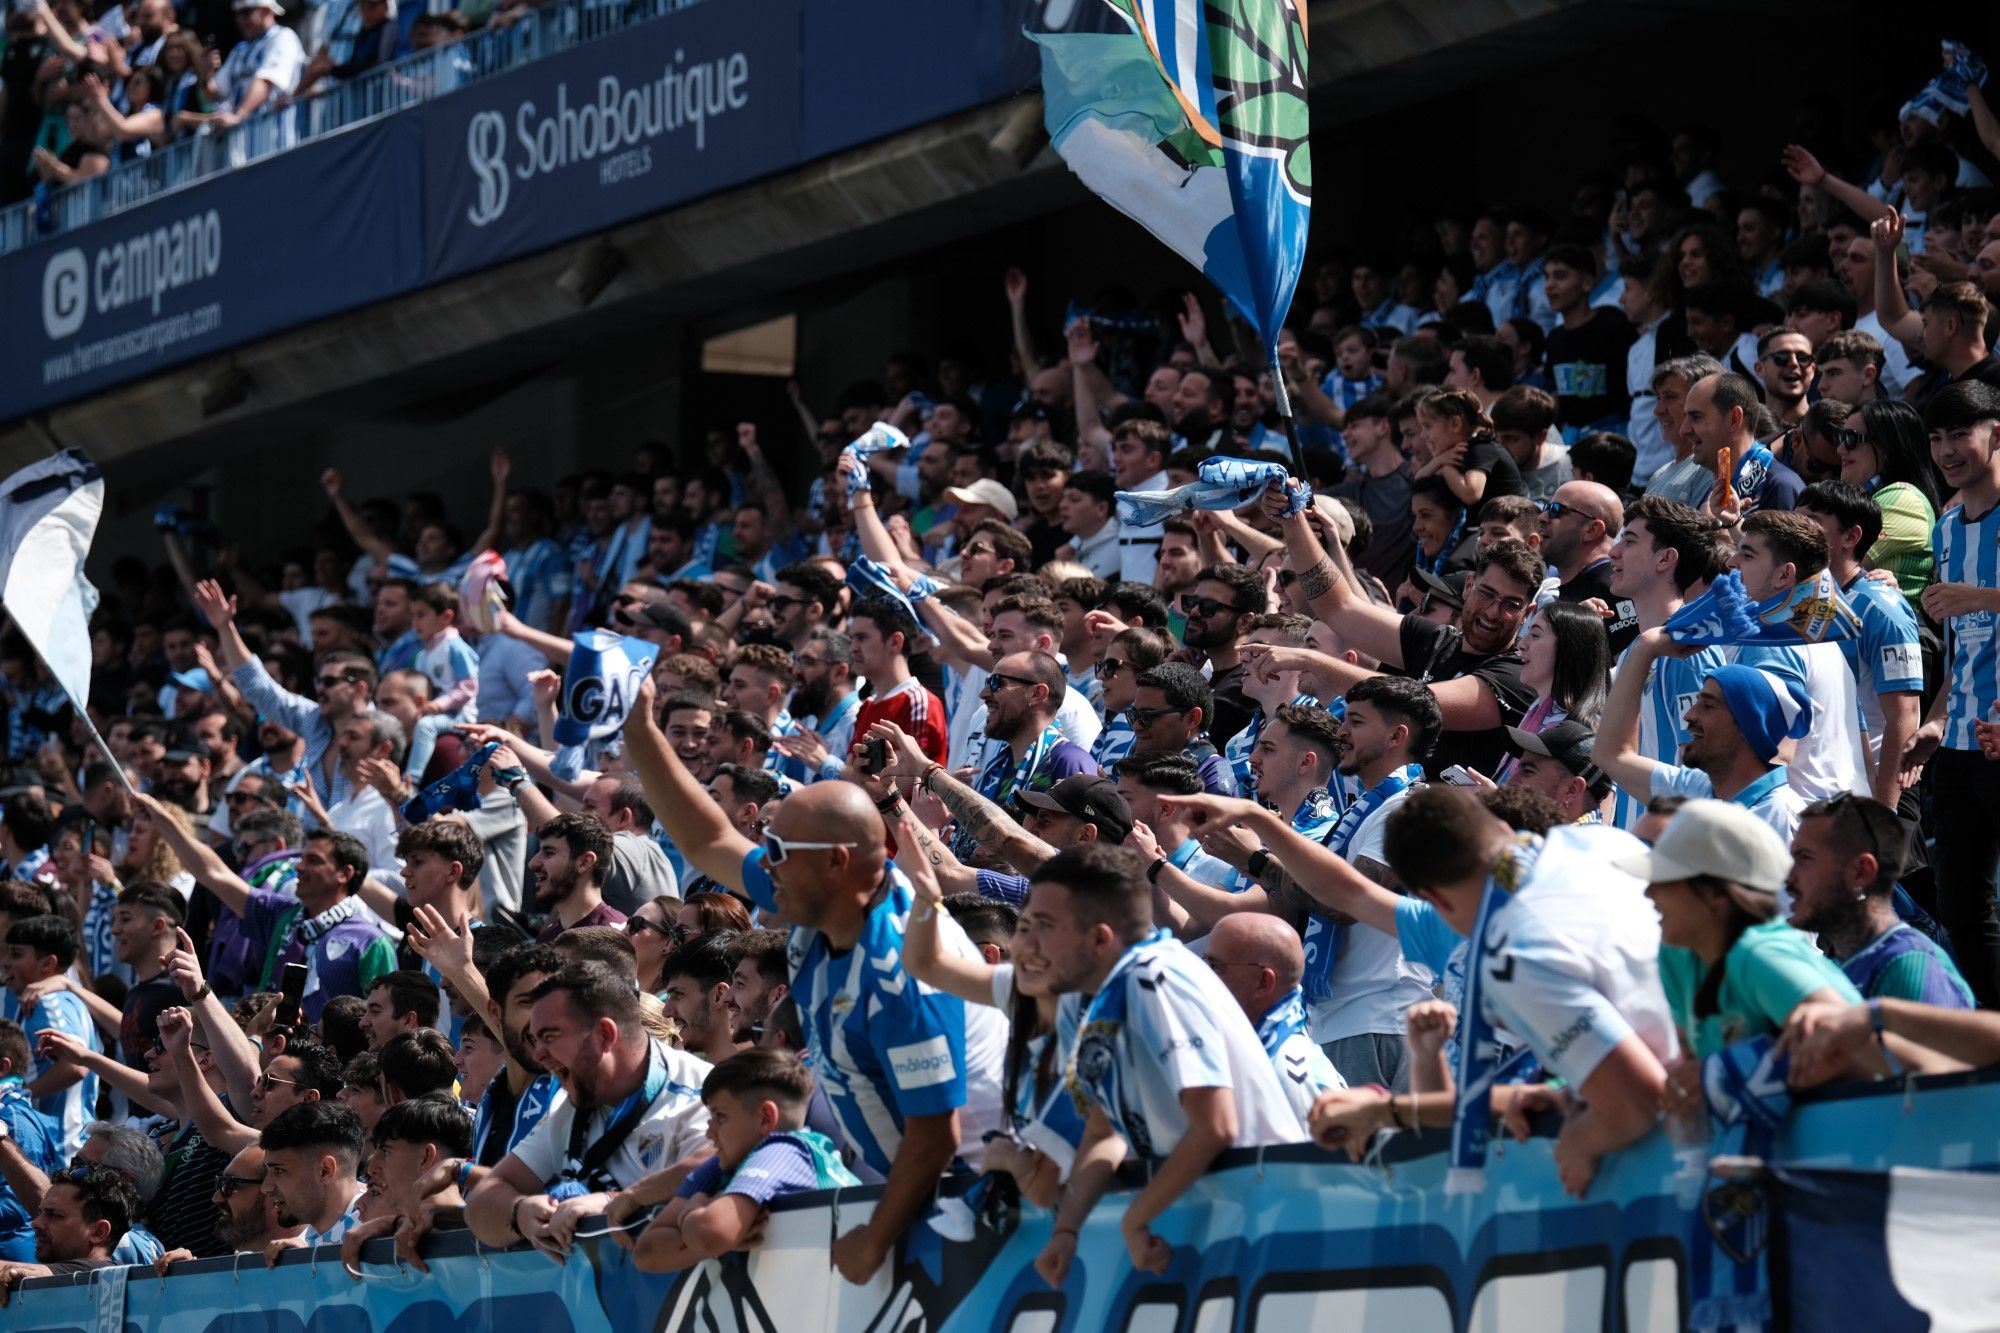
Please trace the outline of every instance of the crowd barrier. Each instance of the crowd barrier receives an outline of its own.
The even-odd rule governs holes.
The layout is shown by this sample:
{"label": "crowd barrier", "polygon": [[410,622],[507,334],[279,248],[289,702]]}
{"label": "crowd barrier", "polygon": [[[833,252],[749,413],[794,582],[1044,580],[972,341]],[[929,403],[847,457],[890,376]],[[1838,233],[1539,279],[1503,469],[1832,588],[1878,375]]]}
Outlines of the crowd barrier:
{"label": "crowd barrier", "polygon": [[[564,1266],[530,1250],[483,1251],[468,1233],[442,1235],[427,1249],[430,1275],[396,1265],[385,1241],[371,1247],[358,1282],[343,1269],[335,1247],[293,1254],[268,1273],[259,1258],[188,1263],[166,1279],[135,1269],[127,1279],[30,1282],[0,1319],[10,1333],[673,1333],[913,1333],[918,1330],[1024,1333],[1225,1333],[1229,1330],[1454,1333],[1461,1329],[1580,1333],[1688,1328],[1712,1259],[1711,1204],[1687,1206],[1689,1174],[1660,1135],[1610,1159],[1586,1201],[1562,1196],[1548,1139],[1495,1144],[1483,1192],[1446,1195],[1441,1135],[1396,1138],[1380,1160],[1356,1165],[1307,1147],[1233,1153],[1163,1216],[1154,1229],[1175,1247],[1166,1275],[1134,1272],[1118,1231],[1126,1194],[1112,1193],[1083,1228],[1075,1265],[1063,1289],[1051,1291],[1031,1267],[1051,1220],[1033,1207],[981,1223],[961,1240],[921,1227],[868,1286],[849,1286],[828,1265],[831,1239],[868,1216],[875,1189],[789,1197],[775,1206],[765,1248],[668,1277],[640,1273],[608,1238],[583,1240]],[[2000,1167],[2000,1081],[1966,1075],[1826,1097],[1799,1106],[1749,1194],[1766,1212],[1768,1251],[1754,1257],[1778,1312],[1773,1326],[1899,1333],[1931,1326],[1923,1310],[1968,1298],[1926,1274],[1951,1262],[1916,1271],[1897,1257],[1895,1181],[1961,1182]],[[1989,1237],[1968,1225],[1961,1273],[1990,1271]]]}

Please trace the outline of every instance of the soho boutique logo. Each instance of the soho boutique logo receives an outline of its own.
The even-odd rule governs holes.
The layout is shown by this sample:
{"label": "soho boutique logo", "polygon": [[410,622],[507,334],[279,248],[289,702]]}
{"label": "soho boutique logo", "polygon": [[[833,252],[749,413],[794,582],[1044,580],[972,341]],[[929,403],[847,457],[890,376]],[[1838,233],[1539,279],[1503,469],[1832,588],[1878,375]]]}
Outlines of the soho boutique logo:
{"label": "soho boutique logo", "polygon": [[502,216],[508,203],[510,183],[504,159],[506,124],[501,112],[488,110],[475,114],[469,122],[467,132],[467,163],[479,179],[478,197],[467,211],[467,219],[476,227],[485,227]]}

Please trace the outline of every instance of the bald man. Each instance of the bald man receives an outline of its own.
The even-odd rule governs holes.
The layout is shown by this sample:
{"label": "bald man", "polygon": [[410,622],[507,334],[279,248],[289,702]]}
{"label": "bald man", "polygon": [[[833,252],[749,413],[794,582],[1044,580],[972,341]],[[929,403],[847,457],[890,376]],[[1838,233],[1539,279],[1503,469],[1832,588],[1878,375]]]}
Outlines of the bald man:
{"label": "bald man", "polygon": [[[904,926],[917,906],[911,884],[887,858],[885,820],[870,794],[848,780],[823,781],[803,788],[780,804],[758,845],[738,830],[677,756],[654,721],[655,691],[649,679],[625,722],[626,753],[663,828],[697,870],[807,933],[792,945],[792,986],[811,1059],[847,1142],[870,1171],[887,1180],[870,1219],[835,1240],[832,1262],[849,1282],[865,1284],[879,1269],[905,1231],[927,1211],[940,1178],[958,1157],[977,1170],[987,1131],[1004,1128],[1001,1085],[1008,1023],[1001,1011],[911,983],[901,966]],[[939,946],[977,963],[981,957],[955,921],[940,915]],[[896,818],[901,798],[886,783],[881,808]]]}
{"label": "bald man", "polygon": [[1637,611],[1631,604],[1618,602],[1611,593],[1610,551],[1623,524],[1624,506],[1616,492],[1598,482],[1573,480],[1559,487],[1540,515],[1541,552],[1560,581],[1557,599],[1578,604],[1595,599],[1612,611],[1604,620],[1614,659],[1637,635],[1639,628]]}
{"label": "bald man", "polygon": [[1245,912],[1224,916],[1207,938],[1206,960],[1255,1027],[1293,1109],[1305,1124],[1314,1101],[1324,1091],[1346,1087],[1346,1083],[1308,1032],[1301,985],[1305,957],[1299,933],[1283,920],[1267,913]]}

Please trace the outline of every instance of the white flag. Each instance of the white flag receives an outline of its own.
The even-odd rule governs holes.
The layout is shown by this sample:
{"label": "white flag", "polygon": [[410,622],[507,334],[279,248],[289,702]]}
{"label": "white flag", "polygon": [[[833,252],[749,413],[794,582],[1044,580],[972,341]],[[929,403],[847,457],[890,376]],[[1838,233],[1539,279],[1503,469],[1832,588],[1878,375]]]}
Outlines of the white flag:
{"label": "white flag", "polygon": [[73,448],[23,469],[0,482],[0,603],[79,711],[85,710],[89,693],[91,660],[89,621],[98,603],[98,593],[84,576],[84,565],[103,506],[103,480],[96,463]]}

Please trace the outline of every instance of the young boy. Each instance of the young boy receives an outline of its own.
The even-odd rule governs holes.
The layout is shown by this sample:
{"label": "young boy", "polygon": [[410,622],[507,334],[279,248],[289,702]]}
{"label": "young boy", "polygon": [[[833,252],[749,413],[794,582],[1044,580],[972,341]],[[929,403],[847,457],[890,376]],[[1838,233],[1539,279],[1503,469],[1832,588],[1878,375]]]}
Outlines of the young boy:
{"label": "young boy", "polygon": [[69,989],[55,988],[28,1007],[22,997],[36,983],[65,974],[75,962],[82,940],[76,927],[66,919],[51,914],[18,919],[7,929],[4,959],[5,985],[24,1009],[22,1026],[28,1040],[32,1063],[25,1087],[39,1111],[55,1124],[65,1160],[83,1147],[85,1128],[94,1118],[98,1092],[98,1076],[39,1056],[39,1035],[46,1030],[69,1034],[92,1051],[102,1050],[90,1011],[81,997]]}
{"label": "young boy", "polygon": [[412,735],[405,776],[420,784],[439,734],[454,726],[477,721],[478,656],[455,629],[458,601],[456,591],[447,584],[428,584],[412,602],[411,625],[424,645],[416,664],[433,685],[434,697],[421,705],[420,716]]}
{"label": "young boy", "polygon": [[1539,507],[1525,496],[1501,496],[1485,502],[1479,509],[1476,550],[1481,553],[1501,540],[1519,540],[1527,543],[1532,549],[1540,547]]}
{"label": "young boy", "polygon": [[702,1095],[709,1114],[708,1135],[717,1155],[695,1169],[636,1243],[636,1263],[643,1271],[673,1272],[740,1247],[755,1228],[768,1201],[783,1194],[861,1184],[841,1161],[831,1139],[803,1127],[814,1087],[813,1076],[795,1055],[754,1047],[716,1064],[704,1081]]}

